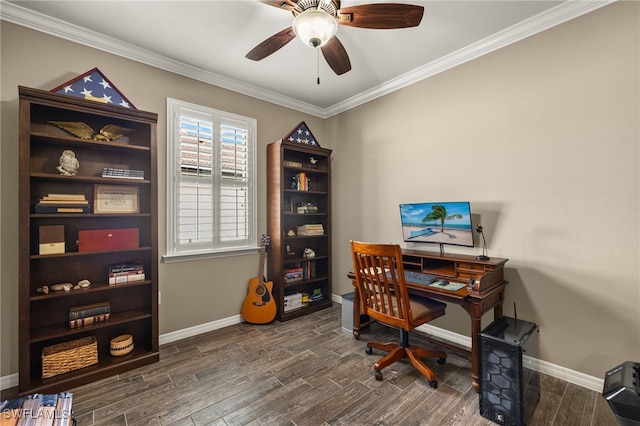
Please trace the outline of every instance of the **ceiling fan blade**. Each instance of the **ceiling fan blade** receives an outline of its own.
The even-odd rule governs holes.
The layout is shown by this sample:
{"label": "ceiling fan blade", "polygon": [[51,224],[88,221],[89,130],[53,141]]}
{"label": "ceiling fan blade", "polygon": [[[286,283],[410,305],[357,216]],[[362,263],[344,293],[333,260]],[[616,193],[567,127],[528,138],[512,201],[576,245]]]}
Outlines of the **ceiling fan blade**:
{"label": "ceiling fan blade", "polygon": [[246,54],[246,58],[256,61],[261,60],[275,52],[284,46],[296,37],[292,27],[288,27],[259,44]]}
{"label": "ceiling fan blade", "polygon": [[394,29],[414,27],[420,24],[424,11],[424,7],[416,5],[388,3],[381,3],[377,4],[370,4],[360,5],[339,9],[337,19],[339,24],[356,27],[374,29]]}
{"label": "ceiling fan blade", "polygon": [[297,4],[294,2],[290,0],[260,0],[260,2],[265,4],[289,11],[292,11],[297,8]]}
{"label": "ceiling fan blade", "polygon": [[341,75],[351,70],[351,66],[349,57],[344,47],[335,35],[334,37],[321,47],[322,52],[326,60],[329,65],[337,75]]}

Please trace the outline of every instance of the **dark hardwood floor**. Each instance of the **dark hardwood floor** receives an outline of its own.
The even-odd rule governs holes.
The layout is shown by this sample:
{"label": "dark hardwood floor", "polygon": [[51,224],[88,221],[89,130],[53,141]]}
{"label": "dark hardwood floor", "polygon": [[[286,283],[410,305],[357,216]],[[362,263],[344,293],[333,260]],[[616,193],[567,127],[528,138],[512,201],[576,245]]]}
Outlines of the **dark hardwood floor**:
{"label": "dark hardwood floor", "polygon": [[[438,365],[435,360],[428,361],[437,376],[439,387],[434,390],[405,360],[386,368],[381,383],[374,379],[373,364],[382,354],[365,355],[364,349],[367,339],[396,340],[399,334],[376,323],[364,331],[359,341],[341,328],[341,307],[337,305],[330,309],[284,323],[275,322],[268,325],[239,324],[162,346],[160,362],[74,390],[74,411],[79,425],[424,425],[494,425],[479,414],[478,396],[470,385],[470,357],[463,352],[445,348],[449,356],[445,365]],[[602,394],[541,374],[541,396],[528,425],[558,425],[595,426],[618,425]],[[412,343],[434,346],[417,333],[411,335]]]}

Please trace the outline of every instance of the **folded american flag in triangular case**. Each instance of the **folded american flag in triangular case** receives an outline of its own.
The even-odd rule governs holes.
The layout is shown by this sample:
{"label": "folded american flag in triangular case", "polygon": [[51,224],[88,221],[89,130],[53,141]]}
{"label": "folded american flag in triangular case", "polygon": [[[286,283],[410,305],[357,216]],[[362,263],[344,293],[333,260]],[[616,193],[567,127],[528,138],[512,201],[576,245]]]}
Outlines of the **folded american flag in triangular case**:
{"label": "folded american flag in triangular case", "polygon": [[120,92],[98,68],[94,68],[85,73],[55,88],[51,92],[68,95],[80,98],[87,99],[108,104],[117,105],[122,107],[136,109],[134,105]]}
{"label": "folded american flag in triangular case", "polygon": [[284,139],[291,142],[295,142],[315,146],[320,146],[315,138],[304,121],[298,124],[298,126]]}

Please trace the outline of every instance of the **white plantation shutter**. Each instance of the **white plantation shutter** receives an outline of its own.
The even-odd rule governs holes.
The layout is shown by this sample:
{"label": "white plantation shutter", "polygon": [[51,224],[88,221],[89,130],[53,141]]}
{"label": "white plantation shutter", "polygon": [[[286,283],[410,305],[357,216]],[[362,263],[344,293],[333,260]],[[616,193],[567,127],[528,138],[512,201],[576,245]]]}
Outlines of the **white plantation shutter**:
{"label": "white plantation shutter", "polygon": [[225,252],[256,248],[255,181],[255,120],[169,99],[168,104],[169,129],[168,144],[169,211],[174,217],[168,219],[167,256]]}

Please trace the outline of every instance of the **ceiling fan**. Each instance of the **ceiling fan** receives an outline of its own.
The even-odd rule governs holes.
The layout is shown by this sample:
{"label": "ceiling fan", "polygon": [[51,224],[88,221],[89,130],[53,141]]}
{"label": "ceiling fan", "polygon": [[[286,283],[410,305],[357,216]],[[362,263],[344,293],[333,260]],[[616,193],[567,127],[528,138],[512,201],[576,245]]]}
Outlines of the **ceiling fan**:
{"label": "ceiling fan", "polygon": [[315,48],[320,48],[326,61],[338,76],[351,70],[351,65],[348,54],[339,39],[335,36],[338,24],[348,26],[372,29],[394,29],[414,27],[420,24],[424,10],[424,6],[394,3],[380,3],[357,5],[340,9],[340,0],[276,0],[272,1],[260,0],[263,3],[292,12],[294,19],[292,25],[265,40],[247,53],[246,58],[256,61],[261,60],[283,47],[297,36],[306,44]]}

